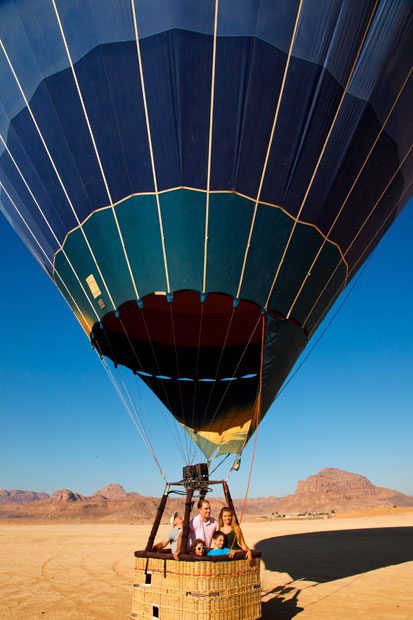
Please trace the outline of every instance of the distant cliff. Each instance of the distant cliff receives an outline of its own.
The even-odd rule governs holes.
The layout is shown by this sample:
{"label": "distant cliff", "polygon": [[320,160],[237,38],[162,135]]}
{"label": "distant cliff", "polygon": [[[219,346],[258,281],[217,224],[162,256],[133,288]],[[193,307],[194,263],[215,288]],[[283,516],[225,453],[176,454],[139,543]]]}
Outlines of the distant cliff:
{"label": "distant cliff", "polygon": [[299,480],[295,494],[281,498],[278,509],[288,513],[341,511],[369,508],[381,506],[413,506],[413,499],[397,491],[391,490],[373,485],[366,477],[335,468],[325,468],[317,474],[310,476],[305,480]]}
{"label": "distant cliff", "polygon": [[[45,493],[0,490],[0,519],[50,521],[111,521],[145,523],[153,520],[160,500],[153,497],[146,497],[134,492],[126,492],[120,484],[109,484],[88,497],[67,489],[56,491],[50,497]],[[413,498],[396,491],[374,486],[366,477],[334,468],[327,468],[303,481],[299,481],[295,493],[282,498],[274,497],[252,498],[247,501],[244,516],[250,518],[255,517],[285,515],[292,516],[305,513],[342,512],[379,507],[404,507],[413,506]],[[184,500],[173,496],[168,500],[167,513],[164,517],[165,522],[175,510],[183,511]],[[216,517],[225,503],[223,499],[211,497],[212,514]],[[238,514],[242,511],[244,500],[233,500]]]}
{"label": "distant cliff", "polygon": [[38,501],[42,501],[49,498],[49,494],[42,492],[38,492],[18,490],[8,490],[0,489],[0,504],[12,503],[25,504]]}

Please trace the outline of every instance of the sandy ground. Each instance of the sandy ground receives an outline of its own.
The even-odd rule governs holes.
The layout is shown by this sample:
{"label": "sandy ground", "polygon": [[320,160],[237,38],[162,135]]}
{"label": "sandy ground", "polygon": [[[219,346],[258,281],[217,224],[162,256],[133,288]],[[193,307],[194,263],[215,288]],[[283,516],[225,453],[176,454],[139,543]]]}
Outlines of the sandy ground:
{"label": "sandy ground", "polygon": [[[411,509],[390,514],[380,513],[372,516],[306,521],[269,521],[243,523],[244,534],[249,544],[263,551],[262,575],[263,619],[289,619],[297,616],[303,620],[396,620],[413,619],[413,513]],[[24,619],[81,620],[128,620],[132,596],[133,550],[145,546],[149,526],[120,524],[4,524],[0,525],[0,618],[11,620]],[[169,529],[164,524],[159,531],[161,536]]]}

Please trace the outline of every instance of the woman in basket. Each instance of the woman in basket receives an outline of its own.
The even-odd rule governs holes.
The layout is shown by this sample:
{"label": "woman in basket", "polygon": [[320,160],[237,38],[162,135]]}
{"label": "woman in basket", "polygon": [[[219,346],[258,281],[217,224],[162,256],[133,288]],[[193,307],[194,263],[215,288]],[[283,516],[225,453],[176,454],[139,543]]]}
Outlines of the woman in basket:
{"label": "woman in basket", "polygon": [[225,534],[227,539],[227,546],[232,550],[238,551],[241,550],[245,551],[245,556],[249,563],[252,561],[252,553],[246,544],[240,528],[235,521],[235,516],[231,508],[225,507],[220,510],[218,521],[219,525],[219,530]]}

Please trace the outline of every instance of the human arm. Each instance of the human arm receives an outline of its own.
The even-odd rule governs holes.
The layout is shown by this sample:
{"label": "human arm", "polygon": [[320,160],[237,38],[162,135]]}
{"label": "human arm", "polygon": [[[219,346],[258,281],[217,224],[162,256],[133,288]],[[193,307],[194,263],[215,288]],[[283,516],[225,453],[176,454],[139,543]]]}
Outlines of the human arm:
{"label": "human arm", "polygon": [[238,543],[242,550],[246,552],[245,558],[247,559],[248,563],[251,563],[253,558],[252,557],[252,552],[246,544],[241,530],[239,526],[238,527],[236,531],[236,538]]}
{"label": "human arm", "polygon": [[181,551],[182,537],[182,533],[181,533],[178,539],[177,543],[177,547],[176,551],[173,555],[174,559],[179,561],[179,555]]}
{"label": "human arm", "polygon": [[158,551],[162,549],[168,545],[170,541],[169,540],[167,537],[160,542],[156,544],[153,546],[152,551]]}

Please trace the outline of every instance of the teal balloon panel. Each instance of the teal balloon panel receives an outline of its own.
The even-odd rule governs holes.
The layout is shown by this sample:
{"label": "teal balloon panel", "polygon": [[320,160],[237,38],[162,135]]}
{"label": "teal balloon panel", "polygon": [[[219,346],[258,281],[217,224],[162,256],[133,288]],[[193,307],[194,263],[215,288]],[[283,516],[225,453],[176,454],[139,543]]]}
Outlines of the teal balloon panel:
{"label": "teal balloon panel", "polygon": [[55,0],[10,0],[0,3],[0,202],[4,215],[54,281],[100,353],[140,375],[208,456],[229,452],[240,453],[256,425],[265,414],[297,359],[331,306],[363,264],[410,197],[412,178],[412,61],[413,20],[411,0],[289,0],[104,0]]}

